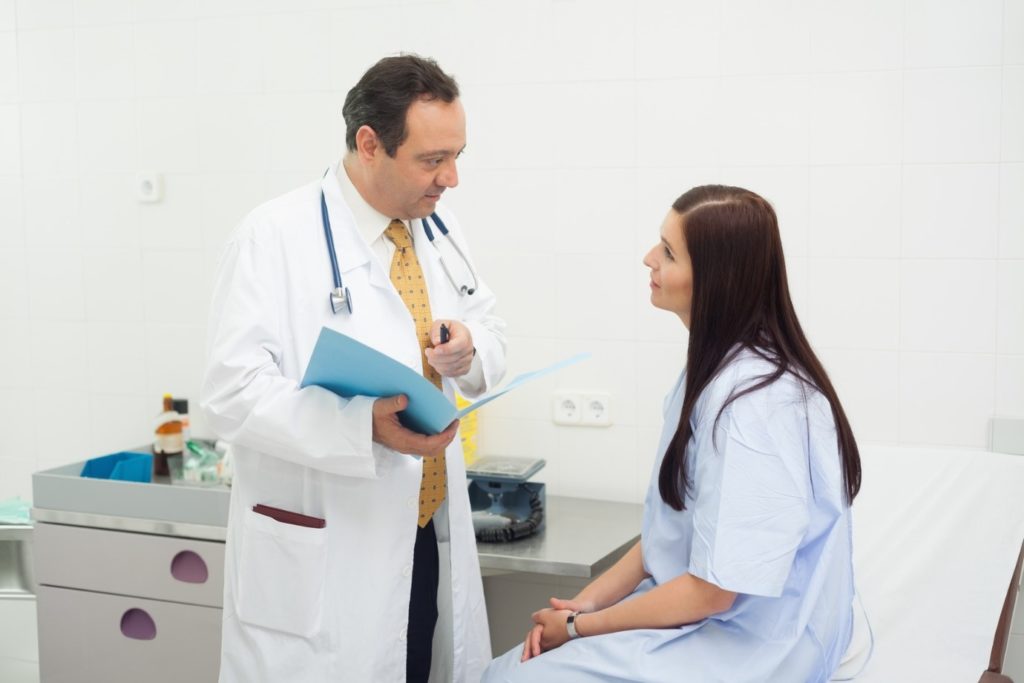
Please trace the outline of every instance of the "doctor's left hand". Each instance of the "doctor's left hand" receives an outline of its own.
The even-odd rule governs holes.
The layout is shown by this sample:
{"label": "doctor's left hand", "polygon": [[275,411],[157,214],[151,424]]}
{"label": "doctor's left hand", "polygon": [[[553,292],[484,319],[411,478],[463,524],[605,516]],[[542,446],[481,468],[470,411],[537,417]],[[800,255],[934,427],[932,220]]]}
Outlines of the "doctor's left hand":
{"label": "doctor's left hand", "polygon": [[374,441],[401,453],[431,457],[443,452],[457,434],[460,421],[456,420],[441,433],[434,435],[423,435],[405,428],[398,419],[398,414],[408,406],[408,398],[403,395],[375,399],[372,408],[372,437]]}
{"label": "doctor's left hand", "polygon": [[[426,348],[425,353],[428,363],[443,377],[460,377],[465,375],[469,372],[474,354],[474,345],[471,332],[464,324],[456,320],[435,320],[430,331],[430,338],[433,348]],[[441,327],[443,323],[448,328],[450,337],[447,343],[441,344]]]}

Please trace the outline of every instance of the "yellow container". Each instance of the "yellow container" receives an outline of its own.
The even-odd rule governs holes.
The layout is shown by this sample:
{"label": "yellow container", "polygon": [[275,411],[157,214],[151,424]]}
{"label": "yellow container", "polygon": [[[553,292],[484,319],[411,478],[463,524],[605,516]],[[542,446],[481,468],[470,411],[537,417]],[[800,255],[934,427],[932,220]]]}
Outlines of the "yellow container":
{"label": "yellow container", "polygon": [[[464,461],[466,465],[472,464],[478,457],[477,437],[478,429],[478,413],[475,411],[461,419],[460,426],[460,434],[464,457]],[[461,410],[472,403],[456,393],[456,407]]]}

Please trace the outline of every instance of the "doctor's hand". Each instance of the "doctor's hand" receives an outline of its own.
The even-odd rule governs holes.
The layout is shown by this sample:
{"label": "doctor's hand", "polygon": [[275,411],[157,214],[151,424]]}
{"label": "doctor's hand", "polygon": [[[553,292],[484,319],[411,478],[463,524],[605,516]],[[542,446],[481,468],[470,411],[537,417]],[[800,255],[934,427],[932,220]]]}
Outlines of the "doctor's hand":
{"label": "doctor's hand", "polygon": [[[443,377],[461,377],[469,372],[474,354],[474,346],[471,332],[464,324],[456,320],[435,320],[430,331],[430,338],[433,348],[427,348],[425,352],[428,363]],[[441,344],[441,329],[442,323],[447,327],[450,335],[448,342]]]}
{"label": "doctor's hand", "polygon": [[440,434],[429,436],[412,431],[404,427],[399,421],[397,414],[408,406],[408,398],[403,395],[375,399],[372,410],[373,440],[385,446],[401,453],[425,456],[435,456],[443,452],[456,435],[459,424],[457,419]]}

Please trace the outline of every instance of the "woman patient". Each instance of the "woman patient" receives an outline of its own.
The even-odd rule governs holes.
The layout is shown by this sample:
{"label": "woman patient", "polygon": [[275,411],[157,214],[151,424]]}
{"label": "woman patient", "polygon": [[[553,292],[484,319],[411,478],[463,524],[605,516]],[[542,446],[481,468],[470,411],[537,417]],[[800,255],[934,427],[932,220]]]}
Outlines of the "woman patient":
{"label": "woman patient", "polygon": [[676,199],[661,228],[661,240],[646,256],[653,306],[675,313],[690,331],[686,367],[664,403],[664,428],[645,503],[641,539],[620,561],[571,599],[551,598],[551,607],[536,612],[525,642],[491,663],[483,678],[488,683],[520,681],[781,682],[827,682],[837,667],[851,636],[853,590],[850,505],[861,485],[858,447],[834,388],[803,333],[791,301],[776,214],[768,202],[752,192],[737,187],[705,186],[692,189]]}

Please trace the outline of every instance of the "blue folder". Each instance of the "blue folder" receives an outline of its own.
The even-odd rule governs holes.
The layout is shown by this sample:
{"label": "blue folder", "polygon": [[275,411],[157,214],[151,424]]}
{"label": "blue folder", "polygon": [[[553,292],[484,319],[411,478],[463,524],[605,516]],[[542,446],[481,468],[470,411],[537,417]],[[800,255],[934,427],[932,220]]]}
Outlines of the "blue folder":
{"label": "blue folder", "polygon": [[403,394],[408,397],[409,402],[406,410],[399,413],[399,420],[409,429],[425,434],[436,434],[441,432],[456,419],[460,418],[526,382],[533,380],[589,357],[589,353],[580,354],[543,369],[519,375],[504,387],[486,395],[460,411],[452,403],[444,394],[422,375],[403,364],[339,332],[323,326],[300,386],[319,386],[345,398],[357,396],[383,397]]}

